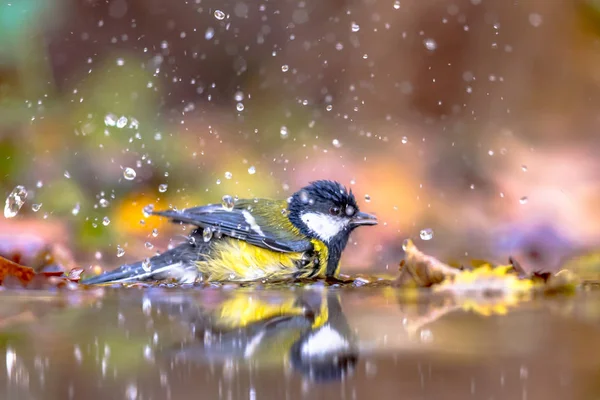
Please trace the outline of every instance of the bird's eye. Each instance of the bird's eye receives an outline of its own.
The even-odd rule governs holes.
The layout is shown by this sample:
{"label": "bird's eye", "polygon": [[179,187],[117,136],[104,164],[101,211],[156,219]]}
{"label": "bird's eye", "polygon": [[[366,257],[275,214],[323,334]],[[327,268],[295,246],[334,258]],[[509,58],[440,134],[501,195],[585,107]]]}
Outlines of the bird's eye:
{"label": "bird's eye", "polygon": [[330,214],[333,215],[339,215],[340,213],[340,208],[338,207],[331,207],[329,210]]}
{"label": "bird's eye", "polygon": [[347,207],[346,205],[345,211],[346,215],[350,217],[354,215],[355,213],[355,208],[352,206],[348,205]]}

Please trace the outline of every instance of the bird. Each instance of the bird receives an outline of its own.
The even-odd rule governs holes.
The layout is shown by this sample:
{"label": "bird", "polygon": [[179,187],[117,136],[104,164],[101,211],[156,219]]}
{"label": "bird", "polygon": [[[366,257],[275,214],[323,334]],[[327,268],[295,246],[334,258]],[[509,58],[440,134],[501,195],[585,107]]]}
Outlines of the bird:
{"label": "bird", "polygon": [[378,224],[376,216],[360,211],[354,194],[339,182],[328,180],[317,180],[310,183],[285,200],[261,199],[233,199],[229,196],[223,196],[223,202],[179,210],[151,211],[150,214],[167,218],[176,223],[191,225],[193,229],[187,241],[161,254],[84,280],[83,285],[121,283],[170,279],[180,283],[233,281],[238,282],[327,278],[338,279],[340,267],[340,259],[351,234],[357,227]]}

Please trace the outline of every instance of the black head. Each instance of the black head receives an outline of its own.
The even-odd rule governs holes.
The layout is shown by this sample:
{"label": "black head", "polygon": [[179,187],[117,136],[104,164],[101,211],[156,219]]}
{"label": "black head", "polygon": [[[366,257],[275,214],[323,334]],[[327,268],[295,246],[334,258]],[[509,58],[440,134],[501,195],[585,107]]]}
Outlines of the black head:
{"label": "black head", "polygon": [[359,226],[377,224],[377,220],[374,216],[360,212],[354,195],[338,182],[323,180],[311,182],[311,183],[297,192],[290,198],[288,207],[290,220],[304,235],[319,239],[327,244],[340,244],[344,247],[352,230]]}

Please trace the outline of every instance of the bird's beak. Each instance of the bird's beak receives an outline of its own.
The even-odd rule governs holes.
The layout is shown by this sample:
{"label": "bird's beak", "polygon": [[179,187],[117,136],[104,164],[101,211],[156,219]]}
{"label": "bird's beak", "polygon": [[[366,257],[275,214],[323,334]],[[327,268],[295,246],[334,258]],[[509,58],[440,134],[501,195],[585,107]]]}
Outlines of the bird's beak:
{"label": "bird's beak", "polygon": [[373,215],[362,212],[358,212],[354,217],[353,216],[350,223],[353,227],[365,225],[377,225],[378,222],[376,217]]}

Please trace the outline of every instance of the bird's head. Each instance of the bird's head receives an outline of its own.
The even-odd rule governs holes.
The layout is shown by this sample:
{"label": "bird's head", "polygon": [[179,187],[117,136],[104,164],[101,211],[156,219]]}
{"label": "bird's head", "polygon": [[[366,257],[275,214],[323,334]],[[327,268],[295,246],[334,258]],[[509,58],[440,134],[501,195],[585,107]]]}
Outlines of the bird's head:
{"label": "bird's head", "polygon": [[316,238],[328,244],[335,242],[340,242],[345,244],[351,231],[357,227],[365,225],[377,225],[376,217],[366,213],[360,212],[354,195],[338,182],[323,180],[311,183],[297,192],[289,199],[288,214],[290,220],[305,236]]}

